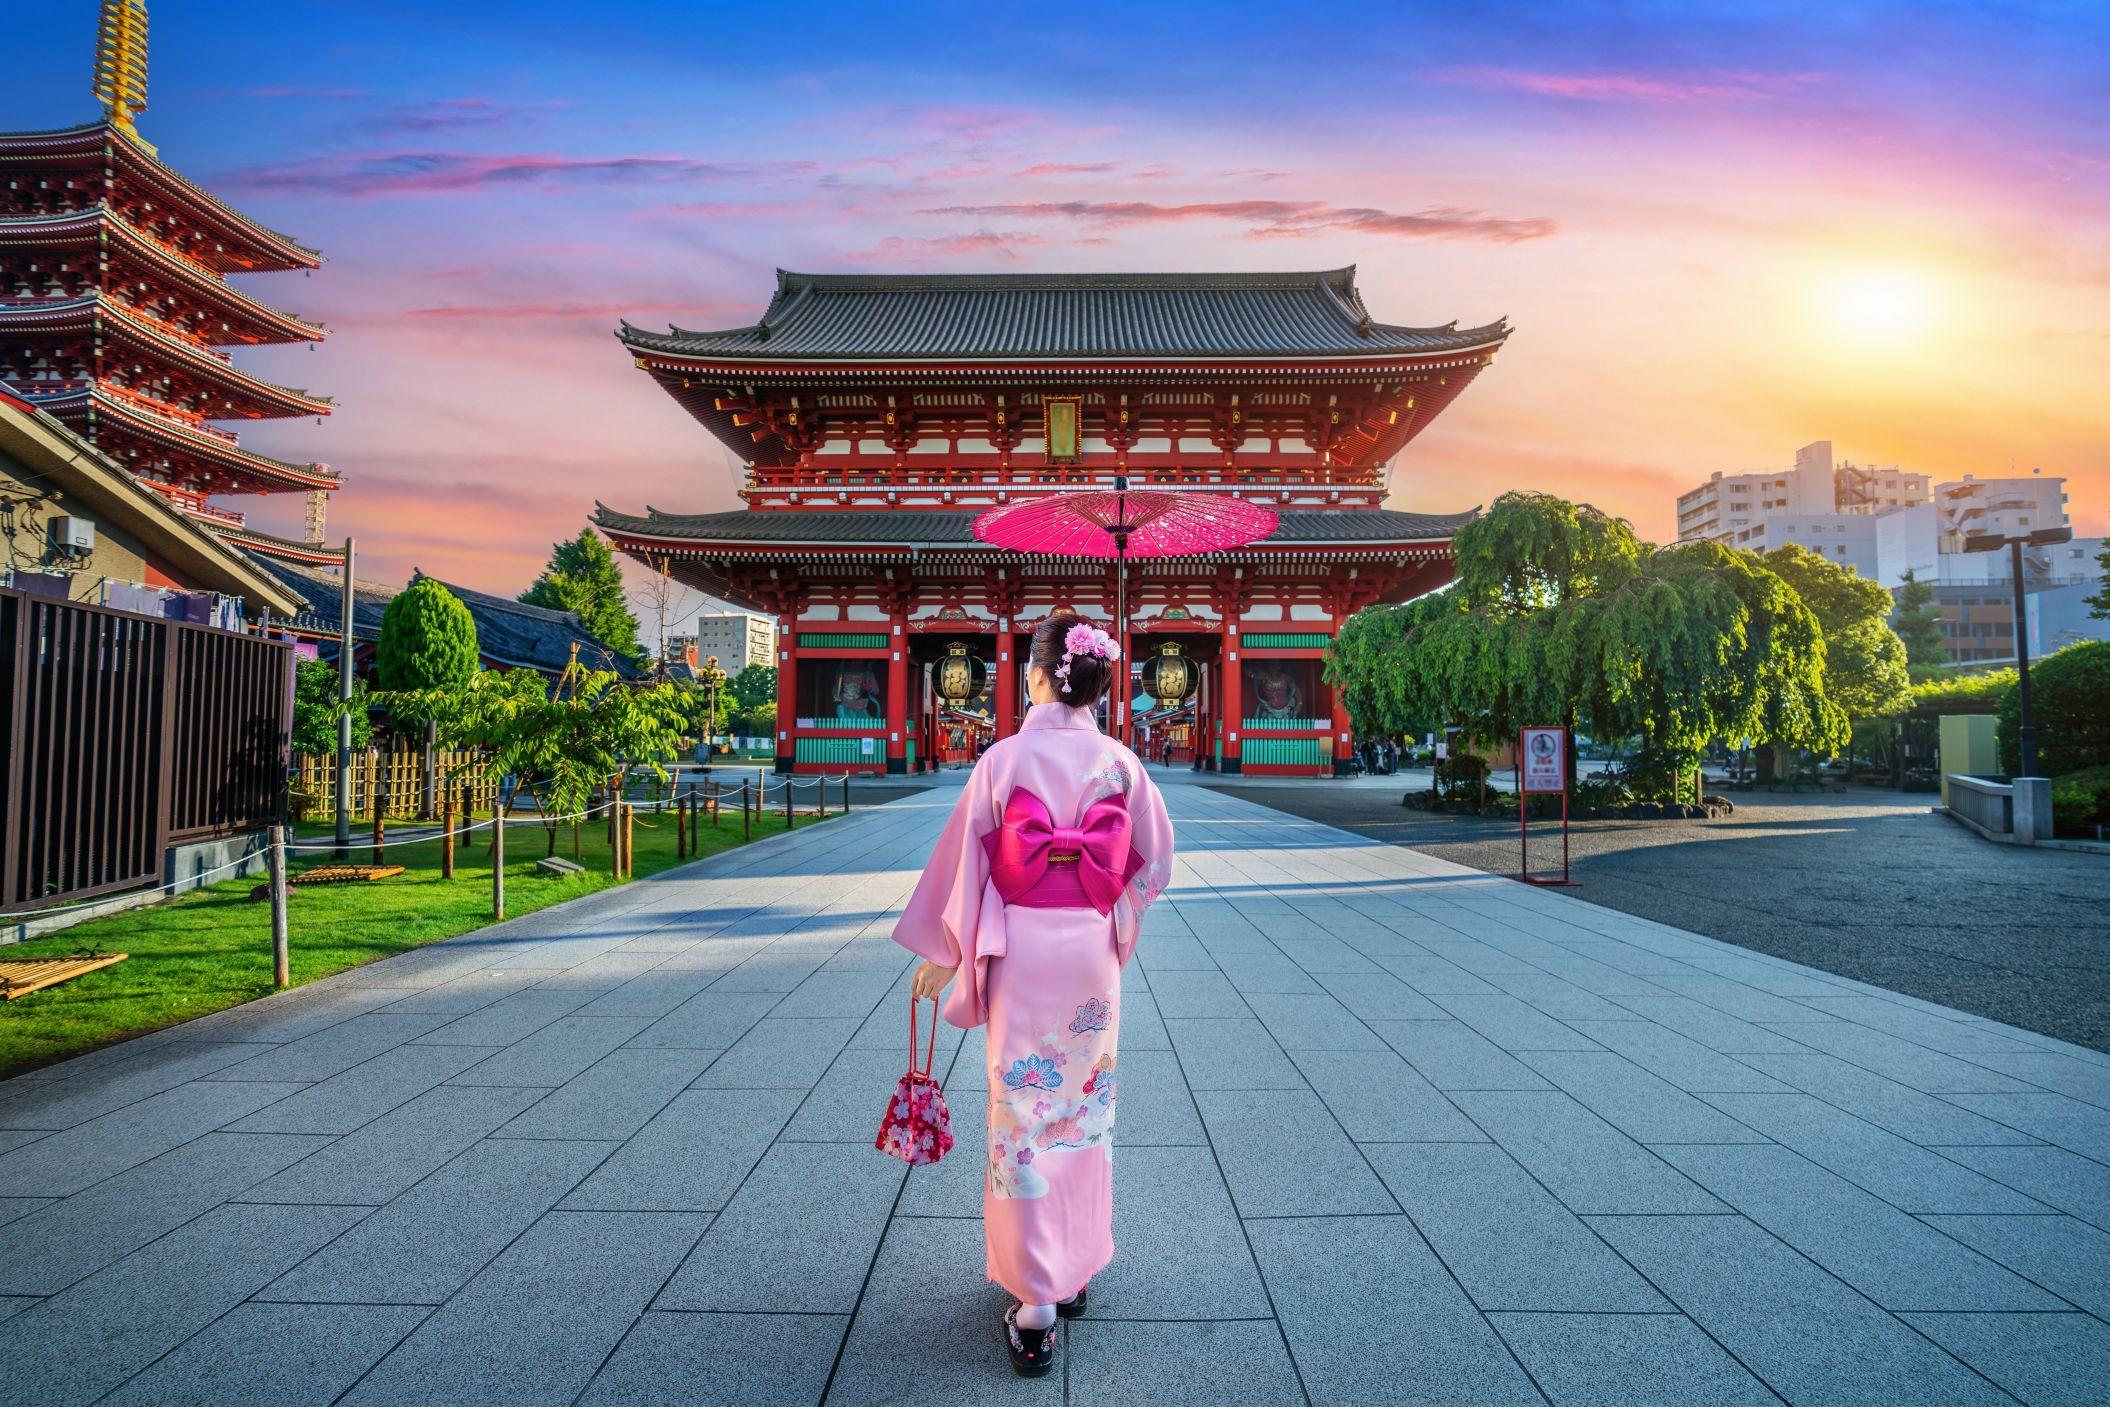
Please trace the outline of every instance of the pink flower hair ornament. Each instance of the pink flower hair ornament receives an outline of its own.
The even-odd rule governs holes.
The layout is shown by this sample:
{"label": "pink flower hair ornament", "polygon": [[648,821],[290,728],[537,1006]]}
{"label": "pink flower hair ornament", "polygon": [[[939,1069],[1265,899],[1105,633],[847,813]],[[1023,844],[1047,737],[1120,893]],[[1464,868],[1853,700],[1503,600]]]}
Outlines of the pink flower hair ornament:
{"label": "pink flower hair ornament", "polygon": [[1106,631],[1081,623],[1069,629],[1064,640],[1065,647],[1062,664],[1054,671],[1056,677],[1061,680],[1061,692],[1070,692],[1070,662],[1074,656],[1092,656],[1110,661],[1120,658],[1119,645]]}

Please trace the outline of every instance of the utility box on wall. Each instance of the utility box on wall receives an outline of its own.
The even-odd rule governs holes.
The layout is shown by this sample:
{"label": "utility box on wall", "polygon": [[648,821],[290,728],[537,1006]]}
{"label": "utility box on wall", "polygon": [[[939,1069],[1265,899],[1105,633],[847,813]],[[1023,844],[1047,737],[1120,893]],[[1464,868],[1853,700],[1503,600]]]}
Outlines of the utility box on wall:
{"label": "utility box on wall", "polygon": [[51,545],[69,556],[86,557],[94,552],[96,538],[95,525],[93,521],[77,515],[54,517],[50,524]]}
{"label": "utility box on wall", "polygon": [[1946,715],[1940,717],[1938,739],[1942,805],[1949,807],[1949,775],[1953,773],[1990,777],[2001,773],[1997,743],[1997,719],[1990,714]]}

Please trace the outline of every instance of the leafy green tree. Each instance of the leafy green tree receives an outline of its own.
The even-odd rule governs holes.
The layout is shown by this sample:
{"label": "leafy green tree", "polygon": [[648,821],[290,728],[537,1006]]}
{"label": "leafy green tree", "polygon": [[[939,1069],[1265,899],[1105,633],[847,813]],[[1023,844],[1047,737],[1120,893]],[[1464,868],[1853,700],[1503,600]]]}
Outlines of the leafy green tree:
{"label": "leafy green tree", "polygon": [[384,613],[376,654],[379,688],[396,693],[439,689],[461,684],[478,670],[480,657],[477,627],[467,607],[438,580],[420,576],[390,601]]}
{"label": "leafy green tree", "polygon": [[583,812],[598,788],[643,766],[664,782],[664,763],[681,757],[686,738],[693,735],[700,701],[691,689],[671,683],[633,685],[616,673],[572,663],[553,686],[534,670],[481,671],[457,686],[382,696],[392,708],[402,703],[436,720],[440,737],[450,747],[476,751],[475,772],[485,776],[517,778],[532,785],[544,814],[554,818]]}
{"label": "leafy green tree", "polygon": [[763,704],[774,704],[777,692],[778,675],[776,666],[750,664],[728,682],[735,704],[744,709],[751,709]]}
{"label": "leafy green tree", "polygon": [[744,710],[734,717],[734,730],[744,736],[768,738],[774,737],[776,726],[776,702],[772,700]]}
{"label": "leafy green tree", "polygon": [[[384,613],[376,657],[380,688],[402,697],[457,687],[479,672],[480,650],[477,627],[465,604],[436,579],[420,576],[390,601]],[[391,717],[400,723],[423,726],[423,781],[420,813],[430,818],[438,814],[439,792],[436,722],[407,701],[391,711]]]}
{"label": "leafy green tree", "polygon": [[2110,540],[2106,540],[2097,557],[2102,580],[2097,592],[2086,599],[2093,618],[2110,619]]}
{"label": "leafy green tree", "polygon": [[1791,585],[1816,617],[1826,646],[1826,688],[1831,698],[1851,720],[1888,716],[1907,706],[1910,700],[1907,647],[1888,623],[1894,604],[1890,591],[1800,544],[1790,543],[1759,556],[1763,565]]}
{"label": "leafy green tree", "polygon": [[[303,659],[297,664],[292,745],[294,752],[334,756],[338,743],[339,672],[337,663]],[[372,744],[372,727],[362,700],[365,690],[364,682],[355,677],[353,707],[348,711],[352,724],[352,748],[361,752]]]}
{"label": "leafy green tree", "polygon": [[543,573],[519,599],[528,604],[577,612],[589,631],[616,652],[633,658],[641,654],[638,622],[629,607],[620,570],[607,544],[590,529],[582,529],[576,538],[553,544],[552,558]]}
{"label": "leafy green tree", "polygon": [[1714,737],[1742,737],[1831,750],[1847,741],[1846,718],[1826,692],[1823,638],[1816,618],[1789,584],[1747,556],[1708,542],[1653,550],[1637,540],[1625,521],[1542,494],[1509,493],[1460,533],[1453,544],[1459,571],[1452,588],[1401,607],[1366,611],[1349,622],[1330,649],[1326,672],[1362,729],[1415,730],[1425,719],[1449,721],[1482,740],[1507,740],[1519,724],[1557,720],[1600,737],[1638,736],[1647,748],[1687,771]]}
{"label": "leafy green tree", "polygon": [[[2051,778],[2110,763],[2110,642],[2098,641],[2072,644],[2030,665],[2033,713],[2040,773]],[[2006,689],[1999,708],[1998,737],[2003,767],[2013,776],[2021,767],[2019,683]]]}
{"label": "leafy green tree", "polygon": [[1949,658],[1933,585],[1917,580],[1912,570],[1907,569],[1896,592],[1892,627],[1905,646],[1909,672],[1916,678],[1943,667]]}

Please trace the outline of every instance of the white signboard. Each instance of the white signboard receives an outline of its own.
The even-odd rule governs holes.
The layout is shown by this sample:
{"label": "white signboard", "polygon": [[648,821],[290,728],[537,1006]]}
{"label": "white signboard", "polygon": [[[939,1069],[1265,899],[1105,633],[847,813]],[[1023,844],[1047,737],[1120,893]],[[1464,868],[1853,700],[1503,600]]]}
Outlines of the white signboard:
{"label": "white signboard", "polygon": [[874,753],[874,739],[870,737],[866,737],[860,740],[862,745],[861,750],[863,755],[870,756]]}
{"label": "white signboard", "polygon": [[1565,790],[1566,777],[1565,758],[1565,729],[1558,727],[1527,727],[1521,730],[1519,761],[1520,790],[1525,793],[1559,793]]}

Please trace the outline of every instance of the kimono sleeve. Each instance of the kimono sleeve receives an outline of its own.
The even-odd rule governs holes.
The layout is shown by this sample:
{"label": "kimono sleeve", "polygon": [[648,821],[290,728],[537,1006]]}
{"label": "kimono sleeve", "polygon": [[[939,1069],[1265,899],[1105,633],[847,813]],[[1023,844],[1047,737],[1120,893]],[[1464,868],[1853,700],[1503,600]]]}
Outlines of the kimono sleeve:
{"label": "kimono sleeve", "polygon": [[1143,913],[1169,884],[1174,850],[1173,828],[1162,794],[1140,762],[1130,769],[1134,780],[1128,799],[1131,822],[1131,846],[1143,861],[1115,906],[1116,945],[1120,963],[1125,967],[1134,950]]}
{"label": "kimono sleeve", "polygon": [[988,856],[981,838],[999,825],[990,766],[978,766],[968,780],[891,935],[895,942],[939,966],[961,969],[943,1009],[949,1023],[968,1027],[986,1020],[983,996],[986,960],[1003,952],[1002,904],[990,902]]}

